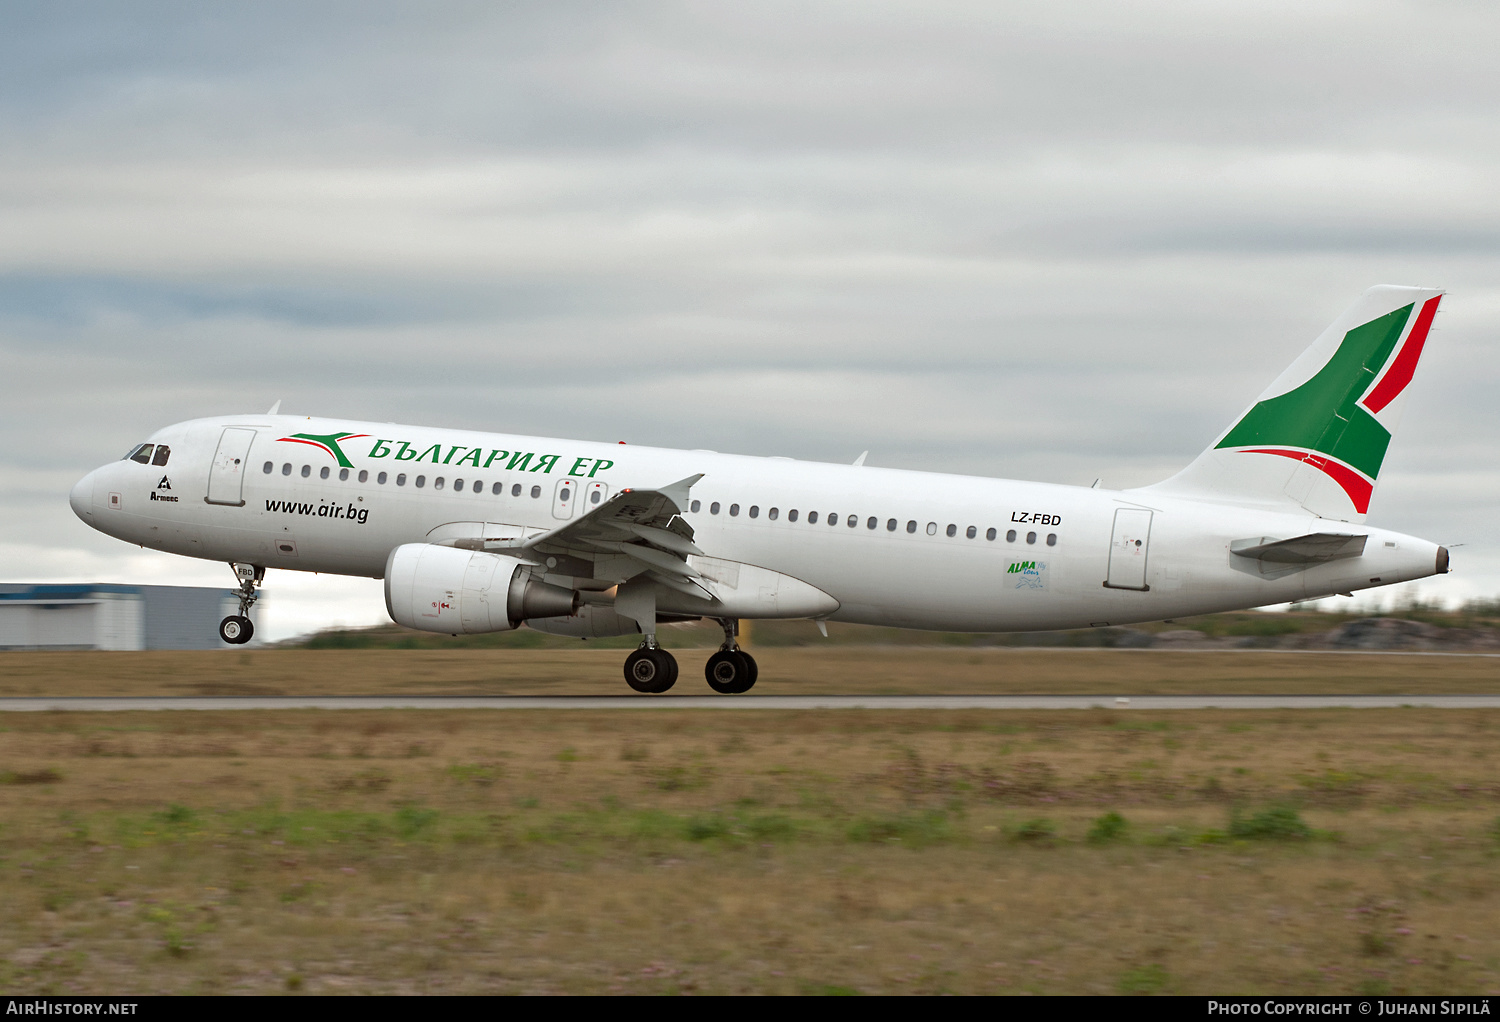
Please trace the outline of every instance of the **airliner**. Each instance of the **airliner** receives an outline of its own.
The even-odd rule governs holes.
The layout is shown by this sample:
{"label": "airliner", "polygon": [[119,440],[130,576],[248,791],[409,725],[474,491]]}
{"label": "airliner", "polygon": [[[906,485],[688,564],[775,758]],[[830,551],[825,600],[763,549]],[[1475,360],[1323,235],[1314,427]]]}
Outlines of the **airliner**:
{"label": "airliner", "polygon": [[1448,572],[1449,551],[1429,541],[1363,525],[1379,473],[1443,293],[1431,288],[1376,286],[1365,292],[1200,455],[1179,473],[1152,486],[1115,490],[882,468],[719,453],[278,414],[222,416],[170,425],[75,484],[69,503],[88,526],[141,547],[229,563],[237,579],[240,608],[219,625],[224,643],[246,643],[253,631],[249,613],[269,568],[382,578],[389,616],[407,628],[451,634],[530,628],[576,638],[640,634],[640,645],[624,662],[625,681],[638,693],[664,693],[678,680],[677,660],[657,642],[662,623],[710,618],[723,627],[723,645],[707,659],[705,678],[716,693],[746,693],[759,671],[737,640],[742,619],[813,619],[934,630],[996,632],[1118,625],[1352,593]]}

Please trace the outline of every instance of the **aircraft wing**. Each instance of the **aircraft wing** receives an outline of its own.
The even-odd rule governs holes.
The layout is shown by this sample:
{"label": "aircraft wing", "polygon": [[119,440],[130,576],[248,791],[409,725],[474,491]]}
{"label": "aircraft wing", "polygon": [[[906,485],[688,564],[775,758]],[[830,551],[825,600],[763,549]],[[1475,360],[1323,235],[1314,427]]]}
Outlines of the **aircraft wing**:
{"label": "aircraft wing", "polygon": [[486,549],[545,557],[569,557],[591,561],[593,578],[619,583],[643,574],[668,587],[694,597],[714,599],[718,594],[686,558],[704,553],[693,543],[694,531],[680,515],[687,505],[690,488],[704,476],[700,473],[662,487],[625,489],[581,517],[555,529],[501,546],[486,545]]}

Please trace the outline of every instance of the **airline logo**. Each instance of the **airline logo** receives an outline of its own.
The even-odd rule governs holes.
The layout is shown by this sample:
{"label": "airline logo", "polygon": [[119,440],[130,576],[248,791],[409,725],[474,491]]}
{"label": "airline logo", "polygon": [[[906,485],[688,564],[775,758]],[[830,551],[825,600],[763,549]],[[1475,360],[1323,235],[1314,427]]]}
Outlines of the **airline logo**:
{"label": "airline logo", "polygon": [[430,462],[435,465],[470,466],[477,468],[550,474],[559,463],[568,467],[567,475],[592,477],[615,466],[614,460],[587,457],[575,457],[570,460],[562,454],[499,450],[489,450],[458,445],[431,444],[426,446],[405,441],[372,438],[369,434],[338,433],[324,435],[300,433],[281,438],[276,441],[303,444],[323,450],[334,458],[340,467],[355,467],[340,447],[342,442],[369,437],[375,441],[366,456],[370,458],[392,458],[396,461]]}
{"label": "airline logo", "polygon": [[1015,589],[1045,589],[1045,574],[1047,567],[1046,562],[1030,561],[1011,562],[1006,573],[1018,576],[1015,585]]}
{"label": "airline logo", "polygon": [[339,445],[342,441],[365,437],[370,435],[342,432],[328,435],[319,435],[299,433],[283,438],[279,438],[278,442],[290,442],[304,444],[318,448],[332,455],[341,467],[352,468],[352,464],[344,454]]}
{"label": "airline logo", "polygon": [[1335,353],[1312,379],[1286,393],[1260,401],[1219,442],[1216,448],[1284,457],[1306,463],[1329,477],[1345,491],[1358,513],[1365,514],[1392,434],[1376,417],[1410,384],[1440,300],[1440,296],[1427,300],[1413,318],[1414,303],[1349,330]]}

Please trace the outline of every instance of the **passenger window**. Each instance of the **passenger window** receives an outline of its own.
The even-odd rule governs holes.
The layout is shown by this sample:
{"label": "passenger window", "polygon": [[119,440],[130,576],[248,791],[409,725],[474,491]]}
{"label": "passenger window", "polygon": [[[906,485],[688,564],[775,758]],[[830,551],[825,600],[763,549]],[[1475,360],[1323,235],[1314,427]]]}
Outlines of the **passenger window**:
{"label": "passenger window", "polygon": [[758,506],[753,505],[749,508],[748,513],[749,517],[753,519],[758,518],[760,510]]}
{"label": "passenger window", "polygon": [[969,539],[974,539],[977,535],[977,528],[974,526],[969,526],[966,531],[966,537]]}
{"label": "passenger window", "polygon": [[273,462],[268,461],[263,464],[263,474],[270,474],[273,472],[274,466]]}
{"label": "passenger window", "polygon": [[522,493],[522,485],[518,483],[512,486],[511,495],[513,497],[519,497]]}
{"label": "passenger window", "polygon": [[832,526],[837,525],[840,517],[836,514],[830,514],[828,517],[828,524]]}
{"label": "passenger window", "polygon": [[798,509],[793,509],[788,512],[788,518],[789,522],[796,522],[798,519]]}
{"label": "passenger window", "polygon": [[301,469],[300,475],[304,478],[309,478],[311,474],[311,470],[310,465],[304,464]]}
{"label": "passenger window", "polygon": [[417,475],[414,480],[414,486],[417,488],[421,488],[425,486],[426,478],[424,475]]}
{"label": "passenger window", "polygon": [[692,500],[690,506],[690,513],[698,513],[701,508],[701,501],[697,500]]}
{"label": "passenger window", "polygon": [[994,541],[997,537],[997,530],[994,528],[989,528],[986,533],[986,539],[989,541]]}
{"label": "passenger window", "polygon": [[395,484],[399,487],[406,485],[407,477],[405,473],[401,473],[396,476]]}
{"label": "passenger window", "polygon": [[[434,483],[434,487],[436,490],[440,490],[444,488],[444,477],[435,477]],[[420,484],[420,477],[419,479],[419,486]]]}
{"label": "passenger window", "polygon": [[1048,534],[1046,541],[1046,545],[1050,547],[1056,545],[1057,539],[1057,534]]}
{"label": "passenger window", "polygon": [[540,485],[535,485],[531,487],[530,496],[534,499],[540,499],[542,491]]}
{"label": "passenger window", "polygon": [[463,478],[459,478],[454,481],[453,487],[456,492],[462,492],[465,484]]}
{"label": "passenger window", "polygon": [[874,517],[870,517],[867,521],[867,529],[872,530],[876,530],[878,523],[878,519]]}
{"label": "passenger window", "polygon": [[129,456],[129,460],[145,465],[149,464],[154,445],[148,444],[143,444],[134,452]]}
{"label": "passenger window", "polygon": [[926,528],[926,531],[929,536],[936,535],[938,528],[937,524],[934,522],[929,522]]}
{"label": "passenger window", "polygon": [[497,482],[492,485],[492,494],[497,496],[501,494],[503,490],[503,483]]}
{"label": "passenger window", "polygon": [[768,512],[768,518],[773,521],[778,519],[779,515],[779,508],[772,507]]}
{"label": "passenger window", "polygon": [[152,460],[151,464],[157,467],[166,466],[170,455],[170,448],[165,445],[157,445],[155,454]]}
{"label": "passenger window", "polygon": [[1035,544],[1038,535],[1034,532],[1028,532],[1026,539],[1027,544]]}
{"label": "passenger window", "polygon": [[472,491],[477,494],[483,492],[483,483],[479,480],[475,480],[472,486]]}
{"label": "passenger window", "polygon": [[291,463],[284,463],[281,471],[283,476],[290,476],[292,469]]}
{"label": "passenger window", "polygon": [[950,524],[946,527],[946,535],[951,538],[956,536],[957,530],[956,524]]}
{"label": "passenger window", "polygon": [[893,532],[897,529],[898,523],[896,519],[889,519],[886,524],[887,531]]}
{"label": "passenger window", "polygon": [[1017,532],[1014,530],[1009,530],[1006,535],[1007,542],[1015,542],[1017,537]]}
{"label": "passenger window", "polygon": [[914,520],[909,520],[906,525],[906,530],[908,534],[914,534],[917,530],[917,522]]}
{"label": "passenger window", "polygon": [[717,515],[720,510],[720,503],[716,501],[711,503],[709,508],[710,514]]}
{"label": "passenger window", "polygon": [[590,495],[590,503],[598,505],[601,501],[602,497],[602,491],[596,488],[591,490]]}
{"label": "passenger window", "polygon": [[[850,515],[846,517],[846,522],[849,528],[856,528],[858,524],[858,518],[854,515]],[[875,519],[871,519],[872,527]]]}
{"label": "passenger window", "polygon": [[729,508],[729,514],[731,517],[735,517],[739,515],[740,506],[737,504],[731,504]]}
{"label": "passenger window", "polygon": [[565,485],[559,488],[557,495],[559,502],[565,503],[569,498],[572,491],[567,485]]}
{"label": "passenger window", "polygon": [[809,524],[816,524],[819,519],[819,512],[813,511],[808,513],[807,520]]}
{"label": "passenger window", "polygon": [[339,477],[340,482],[347,481],[349,477],[349,470],[346,468],[340,470]]}
{"label": "passenger window", "polygon": [[327,466],[323,466],[320,471],[320,479],[327,480],[330,475],[330,468]]}

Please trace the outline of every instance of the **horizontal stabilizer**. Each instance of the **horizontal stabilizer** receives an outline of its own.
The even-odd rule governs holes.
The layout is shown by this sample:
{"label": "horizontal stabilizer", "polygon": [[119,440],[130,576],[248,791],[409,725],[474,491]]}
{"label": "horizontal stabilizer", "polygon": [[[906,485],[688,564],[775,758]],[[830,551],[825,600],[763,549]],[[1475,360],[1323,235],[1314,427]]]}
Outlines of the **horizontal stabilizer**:
{"label": "horizontal stabilizer", "polygon": [[1315,533],[1277,541],[1270,537],[1258,537],[1232,541],[1230,547],[1232,554],[1250,559],[1281,564],[1307,564],[1360,556],[1363,552],[1367,536],[1335,533]]}

